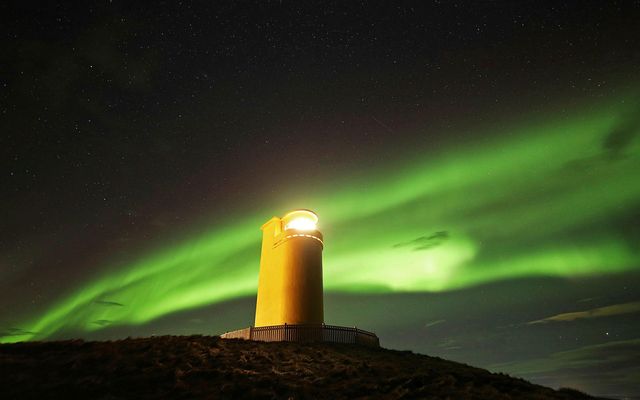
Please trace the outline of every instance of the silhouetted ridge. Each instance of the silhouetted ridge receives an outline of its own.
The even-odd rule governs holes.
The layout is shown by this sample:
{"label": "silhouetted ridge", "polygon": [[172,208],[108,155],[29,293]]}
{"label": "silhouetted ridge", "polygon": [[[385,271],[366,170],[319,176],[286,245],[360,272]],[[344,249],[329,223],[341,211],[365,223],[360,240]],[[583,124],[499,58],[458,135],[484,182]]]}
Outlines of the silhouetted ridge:
{"label": "silhouetted ridge", "polygon": [[22,343],[0,345],[0,399],[59,398],[123,399],[238,398],[350,399],[359,398],[409,399],[414,398],[445,399],[594,399],[579,392],[566,389],[557,391],[504,375],[437,358],[406,352],[352,345],[321,343],[267,343],[198,336],[182,337],[167,336],[104,342],[85,342],[81,340]]}

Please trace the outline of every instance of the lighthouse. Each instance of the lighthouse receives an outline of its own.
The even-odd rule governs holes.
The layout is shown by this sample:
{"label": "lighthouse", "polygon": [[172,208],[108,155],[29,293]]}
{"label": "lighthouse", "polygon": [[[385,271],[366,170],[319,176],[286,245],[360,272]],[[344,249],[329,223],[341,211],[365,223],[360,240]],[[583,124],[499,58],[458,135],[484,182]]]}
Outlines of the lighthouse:
{"label": "lighthouse", "polygon": [[261,227],[263,233],[255,320],[255,327],[288,324],[324,324],[322,266],[323,236],[317,228],[318,216],[310,210],[299,209],[289,212],[281,218],[273,217]]}
{"label": "lighthouse", "polygon": [[221,339],[239,339],[259,341],[269,341],[310,342],[315,341],[359,344],[378,347],[379,339],[375,334],[355,327],[344,327],[325,324],[323,302],[323,267],[322,256],[324,248],[324,238],[318,227],[318,216],[312,211],[305,209],[297,209],[287,213],[281,217],[273,217],[262,225],[262,241],[254,326],[221,334]]}

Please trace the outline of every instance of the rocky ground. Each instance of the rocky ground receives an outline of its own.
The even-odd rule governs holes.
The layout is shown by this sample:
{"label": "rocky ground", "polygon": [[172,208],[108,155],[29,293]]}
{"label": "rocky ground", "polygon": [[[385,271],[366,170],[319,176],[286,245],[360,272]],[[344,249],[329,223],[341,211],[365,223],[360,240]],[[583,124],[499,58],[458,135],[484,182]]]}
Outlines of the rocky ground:
{"label": "rocky ground", "polygon": [[81,340],[8,344],[0,345],[0,399],[64,398],[109,399],[233,399],[240,398],[273,399],[347,399],[370,398],[397,399],[594,399],[589,396],[569,389],[553,390],[504,375],[437,358],[407,352],[334,344],[259,343],[200,336],[180,337],[166,336],[105,342],[85,342]]}

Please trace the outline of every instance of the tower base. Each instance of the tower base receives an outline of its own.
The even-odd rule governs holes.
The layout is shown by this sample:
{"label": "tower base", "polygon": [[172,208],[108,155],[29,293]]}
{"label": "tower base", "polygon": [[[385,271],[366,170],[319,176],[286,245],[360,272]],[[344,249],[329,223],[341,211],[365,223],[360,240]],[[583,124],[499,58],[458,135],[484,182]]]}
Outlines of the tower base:
{"label": "tower base", "polygon": [[225,333],[220,336],[223,339],[238,339],[269,342],[276,342],[280,341],[293,342],[321,342],[340,343],[357,344],[374,347],[380,347],[379,338],[373,333],[354,327],[345,327],[321,324],[322,325],[293,325],[286,324],[272,326],[250,327]]}

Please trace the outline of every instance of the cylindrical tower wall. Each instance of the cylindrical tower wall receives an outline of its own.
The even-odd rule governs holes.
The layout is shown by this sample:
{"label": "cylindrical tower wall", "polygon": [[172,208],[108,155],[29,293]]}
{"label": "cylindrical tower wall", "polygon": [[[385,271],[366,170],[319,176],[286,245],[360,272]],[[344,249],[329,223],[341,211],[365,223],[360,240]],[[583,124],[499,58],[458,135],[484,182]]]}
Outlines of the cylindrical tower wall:
{"label": "cylindrical tower wall", "polygon": [[322,252],[323,248],[322,237],[319,231],[307,232],[296,237],[296,231],[289,230],[282,233],[285,237],[274,250],[277,254],[276,258],[280,260],[280,266],[282,273],[282,297],[280,314],[281,318],[281,324],[320,324],[324,323],[323,307]]}

